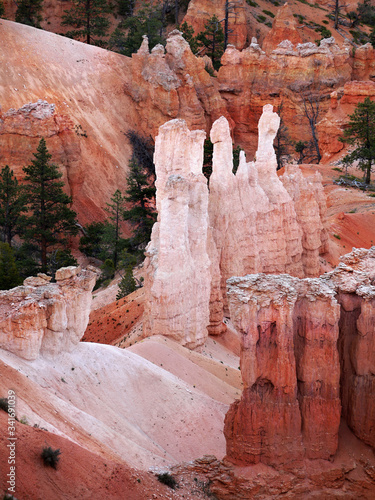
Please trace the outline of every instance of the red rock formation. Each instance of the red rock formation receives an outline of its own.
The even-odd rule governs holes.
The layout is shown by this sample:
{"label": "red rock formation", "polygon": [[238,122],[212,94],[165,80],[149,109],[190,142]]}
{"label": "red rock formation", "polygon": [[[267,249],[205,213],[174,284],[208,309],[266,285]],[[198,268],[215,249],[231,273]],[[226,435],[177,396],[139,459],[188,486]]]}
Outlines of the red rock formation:
{"label": "red rock formation", "polygon": [[56,272],[56,283],[49,283],[51,278],[41,274],[36,277],[27,278],[22,286],[0,293],[0,322],[1,326],[0,341],[0,347],[29,360],[36,359],[40,353],[49,356],[54,355],[64,350],[70,350],[82,337],[88,324],[91,300],[91,292],[96,280],[95,273],[85,270],[81,271],[80,268],[68,267],[70,268],[62,268]]}
{"label": "red rock formation", "polygon": [[[341,404],[345,419],[355,435],[369,445],[374,446],[375,406],[375,384],[374,365],[375,343],[374,315],[375,279],[375,246],[369,250],[356,250],[341,259],[341,263],[335,270],[316,279],[297,279],[286,275],[278,276],[252,275],[228,280],[228,296],[231,319],[242,335],[241,370],[244,383],[244,391],[241,400],[234,403],[226,416],[225,427],[228,459],[241,465],[261,462],[272,465],[283,464],[306,457],[310,459],[327,459],[336,453]],[[288,453],[284,456],[283,435]],[[276,415],[275,419],[265,416]]]}
{"label": "red rock formation", "polygon": [[297,165],[287,165],[284,173],[280,178],[285,188],[293,201],[298,223],[303,232],[302,241],[302,259],[304,276],[309,277],[319,276],[320,270],[319,255],[328,252],[328,236],[327,231],[324,225],[327,208],[321,180],[321,176],[317,171],[313,177],[305,178]]}
{"label": "red rock formation", "polygon": [[[228,296],[231,318],[237,328],[242,334],[241,369],[244,383],[244,391],[241,399],[232,406],[226,417],[225,430],[228,457],[237,463],[246,464],[262,462],[271,465],[285,464],[304,458],[328,458],[335,453],[337,446],[337,436],[340,418],[339,383],[339,363],[336,345],[338,330],[339,308],[330,289],[313,281],[281,276],[250,275],[243,278],[231,278],[228,282]],[[327,305],[332,309],[331,317],[326,317]]]}
{"label": "red rock formation", "polygon": [[302,38],[297,29],[297,23],[287,2],[278,10],[272,25],[272,29],[267,34],[262,44],[262,48],[267,54],[273,51],[282,41],[288,40],[295,45],[303,42]]}
{"label": "red rock formation", "polygon": [[[204,30],[205,23],[215,14],[220,21],[225,18],[225,0],[190,0],[186,14],[184,17],[183,21],[185,21],[194,28],[195,35]],[[230,31],[228,39],[230,43],[241,49],[245,46],[248,36],[246,13],[246,5],[244,1],[240,0],[240,1],[231,3],[231,7],[229,19],[229,31]]]}
{"label": "red rock formation", "polygon": [[349,115],[353,113],[356,106],[359,102],[363,102],[366,97],[370,97],[373,101],[375,98],[375,82],[369,81],[352,81],[346,83],[339,96],[338,92],[331,93],[331,106],[321,121],[317,124],[317,128],[319,136],[319,146],[323,156],[323,160],[327,160],[331,157],[344,149],[344,144],[338,140],[343,133],[345,126],[349,120]]}
{"label": "red rock formation", "polygon": [[[283,101],[283,119],[288,128],[292,138],[296,140],[310,140],[310,129],[304,113],[302,98],[304,92],[317,92],[324,97],[351,79],[350,50],[347,46],[340,48],[332,38],[322,41],[319,48],[313,42],[295,45],[285,39],[268,57],[261,49],[254,38],[250,46],[241,51],[229,46],[222,58],[222,66],[218,73],[218,81],[221,95],[227,103],[227,109],[235,125],[233,131],[235,140],[251,155],[256,148],[256,127],[264,105],[268,102],[278,107]],[[329,106],[324,98],[321,102],[321,112],[324,113]]]}

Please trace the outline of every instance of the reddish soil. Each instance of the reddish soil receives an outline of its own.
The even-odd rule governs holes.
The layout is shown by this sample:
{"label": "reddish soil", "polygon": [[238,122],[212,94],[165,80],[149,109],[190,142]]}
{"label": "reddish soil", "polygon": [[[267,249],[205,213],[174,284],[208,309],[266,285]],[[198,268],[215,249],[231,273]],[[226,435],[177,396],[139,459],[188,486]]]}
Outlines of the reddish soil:
{"label": "reddish soil", "polygon": [[124,298],[92,311],[90,315],[89,323],[82,341],[88,342],[92,342],[115,345],[121,339],[125,337],[140,319],[143,313],[144,307],[143,301],[144,299],[143,289],[139,289]]}
{"label": "reddish soil", "polygon": [[[88,499],[121,499],[142,500],[154,498],[167,498],[168,488],[160,484],[154,475],[128,467],[124,464],[101,457],[58,435],[16,422],[16,485],[14,495],[19,499],[25,500]],[[9,471],[8,459],[9,453],[7,437],[7,414],[0,410],[0,424],[2,431],[0,435],[0,468],[2,472],[0,480],[0,492],[7,493],[6,475]],[[56,470],[49,466],[45,466],[41,457],[42,448],[49,447],[62,451]]]}

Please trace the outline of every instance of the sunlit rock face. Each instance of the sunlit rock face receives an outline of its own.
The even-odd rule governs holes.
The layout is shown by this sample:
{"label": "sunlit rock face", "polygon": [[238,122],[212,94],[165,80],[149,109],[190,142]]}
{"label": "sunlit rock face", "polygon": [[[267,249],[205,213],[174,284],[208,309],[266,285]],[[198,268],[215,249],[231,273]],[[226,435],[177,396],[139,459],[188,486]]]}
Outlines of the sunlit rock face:
{"label": "sunlit rock face", "polygon": [[[232,276],[241,276],[255,272],[286,273],[299,277],[319,275],[319,254],[326,248],[322,220],[324,205],[321,201],[322,192],[318,188],[319,178],[307,182],[297,169],[286,174],[283,183],[276,174],[277,161],[272,144],[281,121],[270,105],[266,105],[259,123],[259,142],[255,162],[248,163],[242,152],[237,173],[233,174],[233,154],[229,123],[224,116],[213,123],[210,136],[214,145],[212,174],[209,181],[209,192],[202,173],[204,132],[190,132],[183,120],[172,120],[159,129],[155,153],[158,221],[153,230],[151,242],[147,248],[146,273],[146,301],[144,335],[157,334],[167,335],[192,348],[198,347],[204,343],[207,333],[218,334],[223,331],[223,313],[228,314],[226,295],[226,280]],[[304,211],[304,203],[308,198],[310,211],[307,215]]]}
{"label": "sunlit rock face", "polygon": [[208,219],[208,195],[207,182],[202,173],[204,132],[200,131],[190,132],[183,120],[172,120],[160,128],[155,147],[155,155],[158,221],[154,226],[151,239],[146,251],[146,292],[144,330],[144,335],[157,334],[168,336],[191,348],[196,348],[203,344],[207,336],[207,327],[209,323],[209,308],[211,288],[210,262],[207,251]]}
{"label": "sunlit rock face", "polygon": [[0,347],[28,360],[36,359],[40,354],[51,357],[63,351],[70,351],[80,340],[83,336],[88,323],[92,297],[91,293],[96,280],[96,274],[90,271],[72,267],[59,269],[56,273],[56,283],[50,283],[51,278],[43,274],[26,279],[23,286],[0,292]]}
{"label": "sunlit rock face", "polygon": [[318,278],[299,279],[286,275],[281,276],[258,274],[228,279],[228,297],[231,319],[242,335],[241,370],[244,386],[242,398],[234,403],[227,414],[225,424],[228,458],[241,465],[261,462],[272,465],[286,464],[303,459],[327,459],[336,452],[341,409],[344,417],[356,436],[369,445],[374,446],[375,402],[375,330],[374,323],[375,291],[375,247],[369,250],[356,249],[342,258],[339,266],[333,271]]}

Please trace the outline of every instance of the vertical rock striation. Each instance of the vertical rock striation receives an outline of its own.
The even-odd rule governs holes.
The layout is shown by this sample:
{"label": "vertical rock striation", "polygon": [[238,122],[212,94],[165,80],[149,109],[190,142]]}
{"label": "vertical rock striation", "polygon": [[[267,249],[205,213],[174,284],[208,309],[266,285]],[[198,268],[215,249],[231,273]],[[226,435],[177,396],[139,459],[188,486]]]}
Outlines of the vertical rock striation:
{"label": "vertical rock striation", "polygon": [[[204,131],[190,132],[183,120],[173,120],[160,127],[155,152],[158,221],[153,230],[152,240],[147,249],[146,274],[146,300],[144,335],[159,334],[168,335],[193,349],[204,343],[207,333],[218,334],[223,332],[223,314],[229,314],[226,297],[226,281],[231,277],[260,272],[271,273],[288,273],[298,277],[319,275],[319,254],[326,249],[325,233],[322,222],[325,209],[324,195],[318,177],[306,181],[297,167],[290,168],[281,182],[276,172],[277,163],[273,143],[281,120],[270,105],[265,105],[259,124],[259,139],[255,162],[248,163],[242,151],[237,172],[233,174],[233,149],[229,123],[223,115],[213,124],[210,136],[213,143],[213,167],[208,188],[202,173]],[[210,312],[209,322],[207,318],[208,303]]]}
{"label": "vertical rock striation", "polygon": [[328,459],[336,453],[341,410],[349,426],[358,438],[371,446],[375,446],[375,328],[374,324],[375,292],[375,246],[369,250],[355,249],[345,257],[335,270],[320,277],[300,279],[286,275],[278,276],[260,274],[228,279],[228,296],[231,319],[242,335],[241,370],[244,383],[244,391],[241,399],[233,404],[226,416],[225,425],[228,459],[241,465],[261,462],[271,465],[284,465],[302,459]]}
{"label": "vertical rock striation", "polygon": [[[287,464],[305,458],[328,458],[336,452],[340,414],[339,385],[339,359],[335,345],[338,335],[339,308],[330,289],[316,280],[302,280],[285,275],[277,276],[260,274],[228,279],[228,296],[231,318],[235,326],[242,333],[241,370],[244,383],[244,390],[241,400],[232,405],[226,417],[225,430],[228,457],[237,463],[244,464],[263,462],[269,465]],[[334,312],[328,318],[324,315],[328,304]],[[328,362],[322,373],[321,366]]]}
{"label": "vertical rock striation", "polygon": [[146,250],[146,274],[144,335],[159,334],[169,336],[190,348],[196,348],[203,344],[207,336],[207,327],[209,323],[209,306],[211,290],[210,261],[207,253],[208,217],[208,195],[207,182],[202,173],[204,132],[200,131],[189,131],[184,120],[173,120],[160,127],[155,147],[155,155],[158,220],[153,229],[151,240]]}

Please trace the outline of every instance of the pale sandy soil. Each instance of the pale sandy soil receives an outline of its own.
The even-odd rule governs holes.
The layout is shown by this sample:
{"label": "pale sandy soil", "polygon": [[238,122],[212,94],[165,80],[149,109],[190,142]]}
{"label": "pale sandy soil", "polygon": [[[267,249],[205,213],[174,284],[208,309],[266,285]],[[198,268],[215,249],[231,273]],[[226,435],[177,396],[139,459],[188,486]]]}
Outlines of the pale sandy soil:
{"label": "pale sandy soil", "polygon": [[[81,342],[72,353],[63,353],[54,360],[38,359],[32,362],[23,360],[5,351],[0,350],[0,359],[9,366],[1,366],[0,391],[4,395],[11,385],[18,395],[17,410],[18,415],[25,416],[31,425],[37,424],[57,434],[70,439],[91,451],[120,458],[130,465],[143,469],[156,466],[161,467],[179,462],[193,459],[208,453],[221,458],[225,455],[225,443],[223,432],[224,417],[230,404],[240,393],[240,371],[224,363],[224,359],[232,359],[232,365],[238,365],[238,361],[224,348],[215,347],[212,359],[190,351],[163,339],[150,339],[125,350],[112,346]],[[206,348],[211,352],[210,345]]]}

